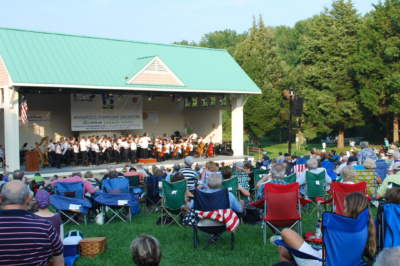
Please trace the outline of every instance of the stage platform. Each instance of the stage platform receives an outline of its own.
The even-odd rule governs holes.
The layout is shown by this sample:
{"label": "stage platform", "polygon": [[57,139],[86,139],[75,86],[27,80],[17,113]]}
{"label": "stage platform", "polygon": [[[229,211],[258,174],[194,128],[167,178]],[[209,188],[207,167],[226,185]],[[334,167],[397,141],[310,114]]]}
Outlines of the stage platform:
{"label": "stage platform", "polygon": [[[57,175],[61,178],[65,176],[70,176],[74,172],[81,171],[83,174],[87,171],[92,171],[95,178],[101,177],[108,172],[108,164],[104,164],[99,166],[77,167],[64,167],[61,169],[57,169],[56,167],[48,168],[40,168],[40,172],[41,176],[47,179],[51,178],[52,176]],[[254,157],[250,156],[228,156],[220,155],[215,157],[209,158],[199,157],[201,158],[195,158],[195,163],[202,162],[204,168],[206,162],[211,160],[218,163],[222,163],[223,162],[228,165],[237,162],[243,162],[245,157],[246,157],[253,162]],[[162,165],[166,168],[172,168],[175,163],[183,164],[185,160],[181,159],[182,160],[168,160],[163,162],[155,163],[154,164],[158,166]],[[119,164],[115,164],[118,172],[121,172],[126,163],[121,163]],[[36,172],[25,172],[25,177],[32,178]],[[22,165],[20,170],[25,171],[25,165]],[[151,170],[153,163],[149,164],[147,164]],[[1,169],[0,172],[3,173],[3,169]]]}

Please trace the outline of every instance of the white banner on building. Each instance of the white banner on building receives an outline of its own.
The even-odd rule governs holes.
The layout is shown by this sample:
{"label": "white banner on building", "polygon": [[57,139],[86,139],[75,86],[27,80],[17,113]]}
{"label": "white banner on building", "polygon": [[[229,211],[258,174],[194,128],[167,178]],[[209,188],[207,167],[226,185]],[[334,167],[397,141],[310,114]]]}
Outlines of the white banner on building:
{"label": "white banner on building", "polygon": [[[28,122],[24,124],[26,124],[28,126],[38,125],[42,126],[46,126],[50,124],[50,111],[29,111],[28,109],[27,116]],[[19,121],[19,125],[22,126],[24,126],[23,125],[20,119]]]}
{"label": "white banner on building", "polygon": [[158,123],[158,112],[156,111],[144,111],[143,114],[143,123]]}
{"label": "white banner on building", "polygon": [[142,108],[142,96],[137,95],[123,96],[103,94],[90,95],[78,94],[71,94],[71,127],[72,131],[97,131],[118,130],[143,129]]}

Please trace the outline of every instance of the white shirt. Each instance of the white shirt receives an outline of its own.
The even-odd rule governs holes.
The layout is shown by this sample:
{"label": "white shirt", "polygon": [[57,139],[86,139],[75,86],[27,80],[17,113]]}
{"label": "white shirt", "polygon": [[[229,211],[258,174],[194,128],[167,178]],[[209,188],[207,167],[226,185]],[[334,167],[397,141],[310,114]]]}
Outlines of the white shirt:
{"label": "white shirt", "polygon": [[96,149],[97,144],[93,143],[91,143],[91,150],[93,151],[97,150]]}
{"label": "white shirt", "polygon": [[56,154],[61,154],[61,146],[59,145],[57,145],[56,150]]}
{"label": "white shirt", "polygon": [[129,149],[130,145],[127,141],[123,142],[122,143],[122,144],[125,149]]}
{"label": "white shirt", "polygon": [[118,143],[114,143],[114,150],[119,151],[120,149],[118,145]]}
{"label": "white shirt", "polygon": [[213,143],[214,145],[215,141],[213,139],[209,140],[209,143],[207,144]]}
{"label": "white shirt", "polygon": [[50,143],[48,146],[49,151],[55,151],[55,144],[54,143]]}
{"label": "white shirt", "polygon": [[3,152],[4,153],[2,149],[0,149],[0,158],[4,157],[3,156]]}
{"label": "white shirt", "polygon": [[344,163],[343,163],[337,168],[335,172],[336,172],[337,175],[341,175],[341,173],[344,167],[347,166],[347,162],[346,162]]}
{"label": "white shirt", "polygon": [[136,144],[133,140],[130,145],[131,150],[136,150],[137,148]]}
{"label": "white shirt", "polygon": [[100,153],[99,146],[100,145],[94,144],[94,150],[96,153]]}
{"label": "white shirt", "polygon": [[63,154],[67,153],[66,152],[70,147],[69,143],[67,142],[65,142],[64,145],[64,149]]}
{"label": "white shirt", "polygon": [[149,145],[149,141],[152,140],[148,137],[142,137],[142,139],[140,141],[141,148],[146,149],[147,149]]}
{"label": "white shirt", "polygon": [[165,152],[166,153],[168,153],[169,155],[170,149],[170,144],[166,144],[165,147],[167,148]]}
{"label": "white shirt", "polygon": [[106,144],[106,148],[111,148],[112,146],[111,142],[108,140],[107,140]]}
{"label": "white shirt", "polygon": [[196,135],[198,134],[194,133],[190,135],[189,138],[195,140],[199,137]]}
{"label": "white shirt", "polygon": [[74,154],[75,153],[79,153],[79,149],[78,145],[73,145]]}
{"label": "white shirt", "polygon": [[193,151],[193,146],[194,145],[190,144],[189,143],[190,151]]}
{"label": "white shirt", "polygon": [[86,150],[89,151],[91,146],[91,141],[88,139],[87,138],[86,145]]}
{"label": "white shirt", "polygon": [[81,152],[86,151],[87,151],[86,148],[86,140],[82,139],[80,142],[80,150]]}

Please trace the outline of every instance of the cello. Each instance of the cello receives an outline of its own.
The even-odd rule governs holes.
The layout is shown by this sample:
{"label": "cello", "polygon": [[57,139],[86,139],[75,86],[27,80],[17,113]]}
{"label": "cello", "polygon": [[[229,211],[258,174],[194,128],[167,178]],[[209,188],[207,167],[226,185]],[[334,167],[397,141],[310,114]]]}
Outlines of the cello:
{"label": "cello", "polygon": [[172,155],[172,157],[176,157],[177,155],[177,153],[180,148],[179,144],[177,144],[174,151]]}
{"label": "cello", "polygon": [[205,144],[203,140],[198,146],[197,151],[197,152],[200,157],[202,155],[204,151],[204,148]]}
{"label": "cello", "polygon": [[163,157],[164,153],[166,152],[167,148],[165,145],[160,153],[159,152],[159,157]]}
{"label": "cello", "polygon": [[212,142],[210,142],[207,153],[207,157],[209,157],[213,156],[214,143]]}
{"label": "cello", "polygon": [[152,155],[153,155],[154,159],[155,158],[158,150],[157,143],[155,143],[155,148]]}
{"label": "cello", "polygon": [[188,142],[187,145],[187,147],[184,153],[184,157],[188,156],[190,151],[190,142]]}

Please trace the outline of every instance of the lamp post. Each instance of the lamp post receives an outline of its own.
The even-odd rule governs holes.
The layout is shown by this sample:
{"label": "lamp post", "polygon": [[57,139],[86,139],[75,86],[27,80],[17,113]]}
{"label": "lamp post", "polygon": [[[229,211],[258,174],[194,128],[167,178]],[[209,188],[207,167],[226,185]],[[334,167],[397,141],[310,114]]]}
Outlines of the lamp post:
{"label": "lamp post", "polygon": [[288,135],[288,153],[291,157],[291,151],[292,133],[292,101],[294,94],[293,96],[293,91],[292,87],[290,87],[289,104],[290,102],[289,109],[289,118]]}

